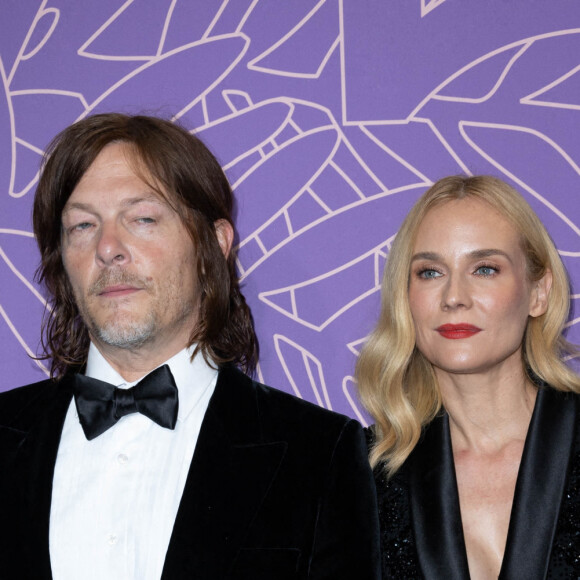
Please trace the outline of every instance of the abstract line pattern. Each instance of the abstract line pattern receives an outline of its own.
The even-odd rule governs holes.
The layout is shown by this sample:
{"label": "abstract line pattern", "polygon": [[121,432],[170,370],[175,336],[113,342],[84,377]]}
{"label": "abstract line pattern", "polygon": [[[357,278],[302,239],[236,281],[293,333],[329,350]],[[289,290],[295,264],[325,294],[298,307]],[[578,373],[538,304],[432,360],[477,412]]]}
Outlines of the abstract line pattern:
{"label": "abstract line pattern", "polygon": [[[46,299],[33,280],[38,257],[31,232],[30,209],[41,156],[51,138],[67,125],[89,114],[114,110],[164,115],[194,129],[218,156],[234,188],[238,208],[238,266],[245,294],[252,308],[261,345],[260,379],[323,406],[367,421],[357,399],[353,374],[356,357],[377,316],[381,273],[397,228],[413,202],[436,179],[450,173],[493,173],[512,183],[524,194],[549,229],[569,270],[576,305],[580,296],[580,205],[579,201],[580,17],[576,0],[553,0],[549,3],[508,3],[498,0],[466,5],[458,0],[326,0],[279,3],[262,0],[187,1],[183,0],[45,0],[34,2],[7,1],[0,10],[0,164],[0,339],[5,389],[43,378],[47,367],[29,358],[38,348],[40,322]],[[580,343],[579,314],[571,313],[568,338]]]}

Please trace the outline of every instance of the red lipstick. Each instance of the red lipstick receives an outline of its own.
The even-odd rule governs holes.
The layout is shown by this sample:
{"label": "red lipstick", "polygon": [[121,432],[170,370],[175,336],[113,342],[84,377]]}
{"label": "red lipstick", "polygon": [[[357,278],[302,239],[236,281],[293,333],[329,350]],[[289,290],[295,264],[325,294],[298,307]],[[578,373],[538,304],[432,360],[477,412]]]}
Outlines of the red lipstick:
{"label": "red lipstick", "polygon": [[457,324],[444,324],[435,329],[438,332],[445,338],[450,339],[460,339],[469,338],[482,330],[474,325],[463,323]]}

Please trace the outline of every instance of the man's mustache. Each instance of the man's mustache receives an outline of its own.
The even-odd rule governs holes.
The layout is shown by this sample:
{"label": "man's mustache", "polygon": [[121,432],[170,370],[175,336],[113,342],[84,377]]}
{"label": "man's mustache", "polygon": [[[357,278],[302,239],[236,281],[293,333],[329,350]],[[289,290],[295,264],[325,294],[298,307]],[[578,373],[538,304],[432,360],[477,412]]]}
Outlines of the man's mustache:
{"label": "man's mustache", "polygon": [[148,286],[146,279],[121,269],[116,269],[103,271],[93,283],[89,286],[88,293],[90,295],[99,295],[108,287],[120,285],[125,285],[147,290]]}

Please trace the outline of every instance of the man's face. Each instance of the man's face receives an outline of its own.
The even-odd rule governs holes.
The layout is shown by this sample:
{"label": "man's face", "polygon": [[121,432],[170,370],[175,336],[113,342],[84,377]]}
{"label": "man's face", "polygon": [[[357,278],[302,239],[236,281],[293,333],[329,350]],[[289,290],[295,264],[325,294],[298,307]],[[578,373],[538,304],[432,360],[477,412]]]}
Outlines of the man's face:
{"label": "man's face", "polygon": [[127,160],[132,153],[128,145],[121,143],[112,143],[105,147],[85,173],[68,200],[62,214],[62,252],[63,262],[81,315],[89,330],[91,338],[103,353],[120,349],[137,350],[143,348],[161,350],[169,357],[185,347],[197,321],[200,294],[196,272],[196,253],[191,239],[177,213],[134,172]]}

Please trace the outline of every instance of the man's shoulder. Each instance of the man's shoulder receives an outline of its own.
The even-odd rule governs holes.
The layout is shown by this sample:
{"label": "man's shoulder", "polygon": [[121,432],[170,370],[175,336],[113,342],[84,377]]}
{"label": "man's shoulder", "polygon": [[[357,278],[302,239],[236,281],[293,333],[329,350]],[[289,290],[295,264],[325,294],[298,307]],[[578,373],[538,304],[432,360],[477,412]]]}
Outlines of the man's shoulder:
{"label": "man's shoulder", "polygon": [[311,482],[327,475],[330,469],[355,470],[362,466],[368,467],[365,441],[360,423],[353,419],[303,400],[295,396],[263,384],[248,377],[235,368],[221,368],[216,387],[209,409],[235,445],[283,444],[286,468],[302,477],[307,477]]}
{"label": "man's shoulder", "polygon": [[0,393],[0,406],[17,406],[27,404],[39,397],[42,397],[46,392],[55,388],[58,383],[58,380],[46,379],[41,381],[22,386],[17,387]]}
{"label": "man's shoulder", "polygon": [[19,387],[0,393],[0,424],[7,425],[14,423],[19,418],[22,413],[26,413],[26,411],[44,406],[45,402],[51,400],[61,381],[50,379],[49,379]]}
{"label": "man's shoulder", "polygon": [[220,379],[233,384],[232,393],[236,393],[242,397],[250,396],[254,398],[262,420],[265,424],[285,430],[291,430],[295,429],[302,432],[314,429],[319,436],[326,430],[329,435],[339,433],[347,426],[355,430],[362,429],[357,421],[345,415],[329,410],[273,387],[261,383],[251,378],[232,366],[228,366],[220,370]]}

